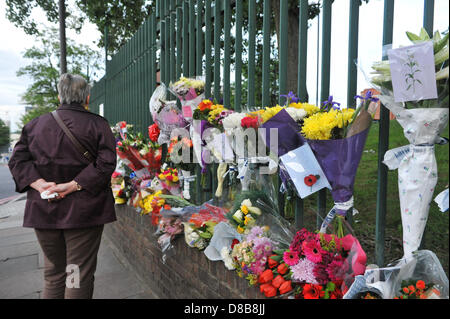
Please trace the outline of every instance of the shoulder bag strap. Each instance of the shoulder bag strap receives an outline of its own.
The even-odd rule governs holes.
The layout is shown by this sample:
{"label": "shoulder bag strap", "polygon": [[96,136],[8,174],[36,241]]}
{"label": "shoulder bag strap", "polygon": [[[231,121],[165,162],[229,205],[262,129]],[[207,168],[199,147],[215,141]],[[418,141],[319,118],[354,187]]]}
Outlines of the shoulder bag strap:
{"label": "shoulder bag strap", "polygon": [[64,123],[60,117],[55,110],[55,111],[52,112],[52,115],[58,124],[64,132],[66,134],[77,149],[85,158],[91,162],[94,162],[94,158],[85,147],[82,146],[82,145],[75,137]]}

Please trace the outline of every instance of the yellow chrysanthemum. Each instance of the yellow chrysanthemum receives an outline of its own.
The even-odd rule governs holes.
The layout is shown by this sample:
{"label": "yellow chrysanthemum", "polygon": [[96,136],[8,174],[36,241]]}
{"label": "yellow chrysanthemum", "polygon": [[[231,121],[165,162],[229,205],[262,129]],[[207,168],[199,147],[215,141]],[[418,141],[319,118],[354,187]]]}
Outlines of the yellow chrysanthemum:
{"label": "yellow chrysanthemum", "polygon": [[244,233],[245,230],[243,230],[245,229],[240,226],[237,227],[237,232],[241,234]]}
{"label": "yellow chrysanthemum", "polygon": [[266,107],[261,115],[261,116],[263,123],[264,123],[270,119],[274,116],[284,108],[279,105],[272,107]]}
{"label": "yellow chrysanthemum", "polygon": [[350,109],[336,110],[333,109],[328,112],[323,112],[314,114],[304,120],[304,124],[302,128],[302,133],[307,139],[316,140],[326,140],[331,138],[332,134],[332,130],[337,127],[338,128],[343,128],[347,126],[350,122],[354,113],[354,109]]}
{"label": "yellow chrysanthemum", "polygon": [[318,112],[319,112],[320,108],[314,105],[307,103],[292,103],[288,106],[290,107],[299,108],[299,109],[303,109],[307,112],[307,116],[310,116]]}

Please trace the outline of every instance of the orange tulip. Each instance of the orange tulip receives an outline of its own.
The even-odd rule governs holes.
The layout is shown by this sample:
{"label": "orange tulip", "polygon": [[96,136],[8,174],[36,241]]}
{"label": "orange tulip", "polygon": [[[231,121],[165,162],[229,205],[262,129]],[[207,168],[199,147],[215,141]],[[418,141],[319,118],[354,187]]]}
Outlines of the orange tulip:
{"label": "orange tulip", "polygon": [[270,267],[271,269],[277,266],[278,264],[278,262],[269,257],[268,262],[269,269]]}
{"label": "orange tulip", "polygon": [[281,263],[283,264],[280,264],[277,268],[278,273],[282,275],[286,274],[289,269],[287,265],[285,263]]}
{"label": "orange tulip", "polygon": [[265,296],[269,298],[272,297],[276,296],[277,294],[277,289],[273,286],[269,284],[269,285],[265,287],[264,292]]}
{"label": "orange tulip", "polygon": [[284,294],[292,290],[291,280],[290,280],[283,282],[279,288],[279,290],[280,294]]}
{"label": "orange tulip", "polygon": [[274,287],[279,288],[285,281],[285,279],[280,275],[279,275],[273,279],[272,284]]}
{"label": "orange tulip", "polygon": [[268,269],[264,271],[264,272],[260,274],[258,279],[259,283],[263,284],[265,283],[269,283],[273,278],[273,274],[272,270]]}

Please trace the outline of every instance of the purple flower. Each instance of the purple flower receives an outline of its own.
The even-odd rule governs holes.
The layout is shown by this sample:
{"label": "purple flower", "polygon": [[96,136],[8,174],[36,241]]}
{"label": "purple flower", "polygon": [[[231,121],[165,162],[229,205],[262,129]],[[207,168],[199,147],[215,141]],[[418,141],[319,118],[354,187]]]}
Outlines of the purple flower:
{"label": "purple flower", "polygon": [[292,103],[297,103],[299,102],[299,98],[291,91],[286,95],[280,95],[281,97],[285,97],[287,99],[287,103],[285,104],[289,105],[292,101]]}
{"label": "purple flower", "polygon": [[[336,102],[333,101],[333,96],[329,96],[328,100],[323,102],[323,110],[329,111],[330,107],[334,109],[339,109],[340,103]],[[337,107],[335,106],[336,104],[337,106]]]}
{"label": "purple flower", "polygon": [[356,99],[360,98],[358,99],[364,100],[368,102],[378,102],[379,100],[378,98],[374,97],[373,98],[373,94],[371,90],[368,90],[365,95],[365,97],[358,95],[357,94],[354,98]]}

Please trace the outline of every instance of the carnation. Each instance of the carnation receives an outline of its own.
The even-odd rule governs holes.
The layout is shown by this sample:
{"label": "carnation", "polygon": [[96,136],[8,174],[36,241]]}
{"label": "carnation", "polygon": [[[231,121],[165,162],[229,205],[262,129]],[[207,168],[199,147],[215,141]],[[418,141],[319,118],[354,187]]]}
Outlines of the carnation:
{"label": "carnation", "polygon": [[317,284],[313,270],[314,270],[315,264],[309,260],[305,258],[299,261],[296,265],[292,266],[291,267],[292,275],[292,279],[293,279],[299,282],[303,282],[308,283]]}

